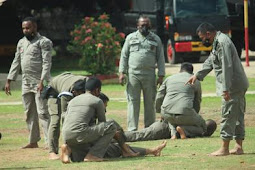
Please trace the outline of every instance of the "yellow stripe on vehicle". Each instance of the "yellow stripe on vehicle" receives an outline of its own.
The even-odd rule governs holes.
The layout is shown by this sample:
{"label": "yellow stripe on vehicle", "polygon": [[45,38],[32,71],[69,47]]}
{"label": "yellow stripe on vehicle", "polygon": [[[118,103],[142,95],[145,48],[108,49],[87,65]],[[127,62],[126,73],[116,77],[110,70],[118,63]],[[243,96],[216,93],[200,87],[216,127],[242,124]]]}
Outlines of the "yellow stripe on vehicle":
{"label": "yellow stripe on vehicle", "polygon": [[211,47],[206,47],[201,43],[203,42],[191,42],[192,47],[192,51],[211,51],[212,47],[210,46]]}

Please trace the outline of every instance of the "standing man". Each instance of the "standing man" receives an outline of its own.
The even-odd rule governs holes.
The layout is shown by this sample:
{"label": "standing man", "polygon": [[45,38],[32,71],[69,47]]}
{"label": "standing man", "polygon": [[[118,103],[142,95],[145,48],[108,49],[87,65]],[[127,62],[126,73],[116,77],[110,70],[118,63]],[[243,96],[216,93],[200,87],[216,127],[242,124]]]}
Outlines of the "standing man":
{"label": "standing man", "polygon": [[[200,110],[201,96],[201,87],[200,82],[197,81],[194,86],[186,86],[185,84],[193,74],[193,65],[190,63],[182,63],[181,67],[180,72],[165,79],[165,80],[159,89],[157,94],[156,103],[156,108],[157,112],[161,112],[163,118],[169,122],[169,126],[171,131],[171,139],[177,139],[177,132],[179,133],[182,139],[184,139],[188,136],[202,136],[207,130],[205,120],[198,114]],[[190,129],[188,131],[184,129]]]}
{"label": "standing man", "polygon": [[54,160],[59,159],[58,152],[59,148],[59,144],[60,128],[61,116],[63,120],[63,118],[66,112],[69,101],[75,97],[83,93],[85,93],[85,87],[86,77],[77,75],[74,75],[68,72],[65,72],[53,78],[51,82],[49,84],[47,96],[48,100],[48,109],[50,116],[49,137],[48,141],[49,145],[49,158],[50,160]]}
{"label": "standing man", "polygon": [[38,116],[43,129],[46,144],[47,143],[49,120],[49,115],[46,104],[46,100],[41,99],[40,95],[43,88],[43,81],[49,81],[50,77],[51,61],[52,42],[45,37],[40,35],[37,31],[37,24],[35,19],[31,17],[28,17],[23,20],[22,24],[22,28],[24,36],[17,44],[17,48],[14,59],[11,66],[5,87],[5,91],[7,95],[11,95],[11,91],[10,87],[11,81],[17,80],[16,79],[21,67],[22,75],[22,98],[26,116],[26,122],[30,133],[29,136],[29,143],[21,148],[38,148],[37,142],[41,139],[40,136]]}
{"label": "standing man", "polygon": [[[204,63],[202,69],[190,78],[187,83],[193,84],[197,82],[196,79],[202,81],[205,76],[214,69],[216,77],[216,86],[218,95],[222,96],[222,113],[221,130],[220,132],[222,140],[222,145],[220,149],[210,154],[210,155],[215,156],[222,156],[232,154],[243,154],[242,142],[243,142],[245,134],[244,124],[245,100],[245,94],[248,88],[249,84],[247,78],[240,60],[235,47],[233,43],[228,36],[216,30],[214,26],[208,23],[202,23],[197,29],[197,33],[200,38],[205,46],[209,46],[212,45],[212,50],[208,58]],[[236,144],[233,150],[229,151],[229,144],[233,137],[236,141]]]}
{"label": "standing man", "polygon": [[[164,54],[162,44],[160,38],[156,35],[150,31],[151,26],[150,19],[146,16],[140,16],[138,20],[137,26],[138,30],[135,32],[128,35],[122,49],[120,61],[119,72],[119,81],[122,86],[125,81],[125,73],[127,76],[127,85],[128,113],[127,118],[129,131],[134,131],[138,129],[138,125],[140,108],[140,103],[141,91],[143,92],[144,106],[144,126],[147,127],[151,125],[155,120],[155,107],[156,85],[161,85],[165,74],[165,67]],[[158,78],[157,83],[155,72],[156,66],[158,69]]]}

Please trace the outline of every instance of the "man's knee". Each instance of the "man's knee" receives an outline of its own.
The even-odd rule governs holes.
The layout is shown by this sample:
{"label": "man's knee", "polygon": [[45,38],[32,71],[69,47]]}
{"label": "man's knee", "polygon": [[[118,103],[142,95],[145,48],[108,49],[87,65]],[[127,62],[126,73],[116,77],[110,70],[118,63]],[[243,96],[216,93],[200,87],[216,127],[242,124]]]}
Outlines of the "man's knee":
{"label": "man's knee", "polygon": [[104,130],[105,134],[112,133],[116,133],[117,129],[117,127],[115,123],[114,122],[116,121],[111,120],[106,122],[105,122],[104,126]]}

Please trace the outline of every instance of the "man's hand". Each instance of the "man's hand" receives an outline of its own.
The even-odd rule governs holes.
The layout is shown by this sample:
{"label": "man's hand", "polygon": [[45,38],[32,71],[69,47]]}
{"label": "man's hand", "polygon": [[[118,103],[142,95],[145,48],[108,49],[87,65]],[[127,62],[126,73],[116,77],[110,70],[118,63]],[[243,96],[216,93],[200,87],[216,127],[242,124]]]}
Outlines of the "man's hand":
{"label": "man's hand", "polygon": [[122,73],[120,73],[119,76],[119,83],[123,86],[126,82],[126,78],[124,74]]}
{"label": "man's hand", "polygon": [[163,81],[164,76],[159,76],[157,80],[157,85],[161,86],[160,85],[164,82]]}
{"label": "man's hand", "polygon": [[5,87],[5,92],[8,96],[11,95],[10,85],[11,81],[11,80],[8,79],[6,82]]}
{"label": "man's hand", "polygon": [[43,89],[43,80],[42,79],[38,85],[37,90],[39,92],[41,92]]}
{"label": "man's hand", "polygon": [[223,94],[222,95],[225,101],[227,101],[231,100],[231,98],[228,91],[223,91]]}
{"label": "man's hand", "polygon": [[189,80],[185,83],[185,85],[189,84],[193,85],[194,83],[197,79],[198,78],[194,75],[192,76],[191,76]]}

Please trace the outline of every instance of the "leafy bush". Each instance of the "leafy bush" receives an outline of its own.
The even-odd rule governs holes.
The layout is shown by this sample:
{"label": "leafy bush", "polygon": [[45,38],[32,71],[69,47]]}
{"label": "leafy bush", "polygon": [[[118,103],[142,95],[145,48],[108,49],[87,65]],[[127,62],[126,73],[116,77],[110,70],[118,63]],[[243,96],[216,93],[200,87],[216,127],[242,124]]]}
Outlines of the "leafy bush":
{"label": "leafy bush", "polygon": [[81,24],[75,25],[75,29],[71,32],[71,41],[68,50],[72,52],[80,55],[81,57],[79,61],[79,65],[81,68],[94,75],[97,74],[111,74],[116,72],[116,60],[120,54],[121,48],[121,44],[125,37],[125,33],[117,33],[115,28],[108,22],[109,17],[105,14],[99,16],[97,20],[93,17],[86,17],[82,19]]}

